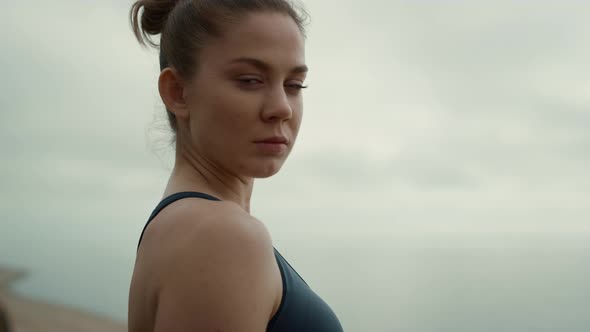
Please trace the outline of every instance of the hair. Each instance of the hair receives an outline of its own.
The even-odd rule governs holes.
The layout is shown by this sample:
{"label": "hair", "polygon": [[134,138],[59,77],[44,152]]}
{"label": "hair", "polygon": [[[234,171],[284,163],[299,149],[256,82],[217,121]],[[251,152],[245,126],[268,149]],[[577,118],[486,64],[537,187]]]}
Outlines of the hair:
{"label": "hair", "polygon": [[[246,14],[256,12],[273,12],[285,14],[292,18],[305,38],[305,26],[309,17],[306,11],[301,6],[297,6],[289,0],[138,0],[133,3],[130,12],[130,20],[133,32],[140,45],[146,47],[151,46],[160,49],[160,71],[169,66],[175,68],[182,78],[188,79],[198,70],[198,59],[199,51],[205,47],[208,40],[221,37],[227,24],[235,23]],[[178,128],[177,121],[174,114],[166,109],[170,126],[176,136]],[[149,37],[160,34],[160,44],[156,43]]]}

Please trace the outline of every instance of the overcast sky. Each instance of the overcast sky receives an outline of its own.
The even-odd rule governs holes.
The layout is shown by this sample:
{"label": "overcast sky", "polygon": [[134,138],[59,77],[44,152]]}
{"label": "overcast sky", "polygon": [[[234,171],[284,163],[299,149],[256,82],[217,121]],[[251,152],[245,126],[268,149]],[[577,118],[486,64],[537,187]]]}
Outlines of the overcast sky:
{"label": "overcast sky", "polygon": [[[302,128],[292,155],[278,175],[256,182],[251,212],[267,224],[276,243],[296,243],[299,235],[311,230],[337,243],[356,238],[369,242],[405,234],[575,233],[588,235],[590,225],[590,1],[343,1],[309,0],[304,2],[311,15],[307,44],[308,84]],[[88,242],[115,256],[126,246],[125,257],[131,259],[140,230],[163,193],[172,163],[173,150],[167,144],[165,112],[155,87],[158,74],[157,51],[142,49],[133,38],[127,16],[131,1],[35,1],[11,1],[3,6],[0,94],[0,178],[0,214],[2,228],[12,230],[3,247],[21,245],[25,233],[32,240],[47,237],[61,242],[60,234],[66,234],[71,247]],[[105,237],[114,245],[104,246]]]}
{"label": "overcast sky", "polygon": [[[572,229],[585,227],[590,199],[590,60],[590,5],[583,1],[518,2],[444,1],[377,1],[357,2],[306,1],[311,16],[307,49],[310,88],[305,93],[305,112],[301,134],[292,155],[278,176],[257,182],[252,211],[278,216],[286,206],[308,211],[319,206],[362,213],[370,209],[388,215],[397,211],[416,212],[405,223],[439,227],[440,221],[470,228],[522,227]],[[133,223],[161,193],[171,165],[172,149],[166,146],[164,111],[156,89],[158,53],[140,48],[131,35],[126,16],[130,2],[108,1],[98,6],[81,1],[11,2],[4,19],[1,88],[2,171],[5,212],[14,218],[29,200],[35,200],[35,211],[61,214],[75,204],[84,209],[95,209],[98,201],[124,215],[114,224]],[[345,226],[348,231],[371,228],[371,219]],[[321,223],[329,229],[340,221],[332,220]]]}

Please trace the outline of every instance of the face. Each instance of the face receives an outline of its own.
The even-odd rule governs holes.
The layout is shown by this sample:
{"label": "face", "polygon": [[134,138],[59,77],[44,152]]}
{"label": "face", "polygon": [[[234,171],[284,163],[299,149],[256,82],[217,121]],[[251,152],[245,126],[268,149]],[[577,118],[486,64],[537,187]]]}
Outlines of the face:
{"label": "face", "polygon": [[[270,176],[278,172],[293,148],[301,124],[303,107],[301,86],[303,86],[306,75],[304,44],[303,37],[296,24],[289,16],[278,13],[254,13],[246,16],[236,24],[226,28],[224,37],[209,42],[199,55],[199,67],[195,76],[186,87],[186,100],[189,113],[188,124],[190,128],[190,148],[193,152],[236,175],[262,178]],[[274,137],[285,139],[285,144],[259,142]]]}

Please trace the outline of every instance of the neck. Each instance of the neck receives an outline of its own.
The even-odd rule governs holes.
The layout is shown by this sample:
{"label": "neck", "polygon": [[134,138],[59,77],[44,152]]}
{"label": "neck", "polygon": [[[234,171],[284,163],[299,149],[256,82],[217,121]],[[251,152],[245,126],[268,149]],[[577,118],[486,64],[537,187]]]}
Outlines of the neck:
{"label": "neck", "polygon": [[250,200],[253,189],[254,178],[241,177],[232,173],[198,154],[183,148],[180,144],[177,144],[175,163],[174,167],[169,179],[164,195],[167,196],[173,193],[183,191],[200,191],[214,196],[224,201],[230,201],[238,205],[248,213],[250,213]]}

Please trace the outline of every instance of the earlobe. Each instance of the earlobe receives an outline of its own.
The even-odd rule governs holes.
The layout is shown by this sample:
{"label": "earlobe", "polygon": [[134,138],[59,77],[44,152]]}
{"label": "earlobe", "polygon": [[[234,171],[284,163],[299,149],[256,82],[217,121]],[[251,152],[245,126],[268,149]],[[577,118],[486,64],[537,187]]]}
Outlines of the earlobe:
{"label": "earlobe", "polygon": [[158,87],[161,98],[167,108],[170,112],[174,113],[176,117],[187,117],[188,115],[186,100],[184,96],[184,84],[178,72],[172,68],[168,67],[161,71],[158,82]]}

